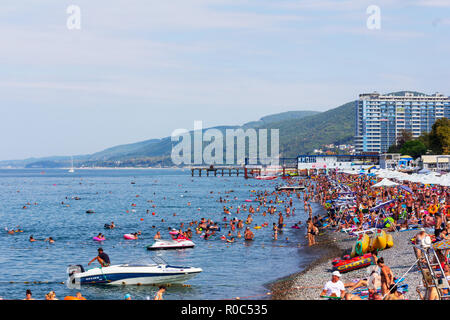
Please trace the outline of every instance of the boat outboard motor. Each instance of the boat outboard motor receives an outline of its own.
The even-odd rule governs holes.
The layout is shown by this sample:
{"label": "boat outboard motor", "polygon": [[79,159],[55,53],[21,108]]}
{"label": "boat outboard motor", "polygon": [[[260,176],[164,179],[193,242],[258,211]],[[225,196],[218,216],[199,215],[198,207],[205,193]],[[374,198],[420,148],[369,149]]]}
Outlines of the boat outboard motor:
{"label": "boat outboard motor", "polygon": [[82,265],[70,265],[67,269],[68,279],[66,280],[66,284],[68,288],[73,289],[80,289],[80,285],[79,281],[75,278],[75,274],[77,273],[81,273],[85,272],[85,271]]}

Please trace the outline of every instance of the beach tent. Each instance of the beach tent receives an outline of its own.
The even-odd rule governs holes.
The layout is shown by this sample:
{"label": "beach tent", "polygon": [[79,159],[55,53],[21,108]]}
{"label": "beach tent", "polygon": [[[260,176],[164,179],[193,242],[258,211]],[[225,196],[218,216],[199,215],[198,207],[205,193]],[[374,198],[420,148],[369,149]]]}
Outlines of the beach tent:
{"label": "beach tent", "polygon": [[375,187],[389,187],[394,186],[399,184],[397,183],[392,181],[386,178],[385,177],[382,181],[372,186],[372,188]]}

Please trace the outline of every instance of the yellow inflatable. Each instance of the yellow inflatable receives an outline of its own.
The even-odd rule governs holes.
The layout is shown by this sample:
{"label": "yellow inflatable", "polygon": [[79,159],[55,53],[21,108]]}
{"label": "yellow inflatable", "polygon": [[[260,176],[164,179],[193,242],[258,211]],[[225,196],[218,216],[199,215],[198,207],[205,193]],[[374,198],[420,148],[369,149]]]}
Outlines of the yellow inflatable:
{"label": "yellow inflatable", "polygon": [[367,234],[360,234],[357,239],[357,240],[352,249],[351,253],[351,257],[359,256],[364,254],[368,251],[370,242],[370,239]]}
{"label": "yellow inflatable", "polygon": [[387,238],[386,233],[382,230],[378,229],[376,233],[371,237],[370,244],[370,250],[382,250],[386,248]]}
{"label": "yellow inflatable", "polygon": [[391,234],[387,234],[387,240],[386,244],[387,248],[391,248],[394,244],[393,242],[393,238]]}

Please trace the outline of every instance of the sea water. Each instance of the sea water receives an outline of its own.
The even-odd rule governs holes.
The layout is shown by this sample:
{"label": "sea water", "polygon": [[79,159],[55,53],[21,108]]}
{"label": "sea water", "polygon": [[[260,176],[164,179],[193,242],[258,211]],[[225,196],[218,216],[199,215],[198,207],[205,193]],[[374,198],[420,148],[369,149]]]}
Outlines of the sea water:
{"label": "sea water", "polygon": [[[66,268],[72,264],[82,264],[86,269],[98,266],[96,261],[88,267],[87,263],[97,255],[97,249],[101,246],[109,256],[112,264],[132,262],[151,262],[150,256],[158,255],[172,265],[201,267],[204,271],[186,282],[188,286],[176,285],[168,287],[163,299],[233,299],[237,297],[263,299],[267,297],[267,283],[300,271],[319,253],[306,247],[304,223],[308,216],[303,210],[303,202],[293,196],[295,215],[284,219],[286,226],[277,241],[273,240],[272,223],[277,222],[278,214],[262,216],[263,207],[254,217],[251,227],[267,222],[269,226],[258,230],[251,228],[255,235],[254,242],[236,238],[236,243],[227,243],[219,237],[228,234],[229,228],[225,229],[223,219],[225,215],[228,220],[236,217],[245,221],[249,213],[242,210],[237,215],[236,208],[244,204],[256,208],[259,203],[243,201],[255,198],[254,190],[274,191],[275,184],[282,184],[283,180],[264,181],[239,177],[192,177],[190,170],[172,169],[76,169],[74,173],[59,169],[1,169],[0,175],[0,296],[4,299],[24,299],[26,289],[30,289],[35,299],[44,299],[46,293],[53,290],[60,300],[79,291],[88,299],[122,299],[127,292],[135,299],[152,299],[158,288],[153,286],[109,286],[93,285],[83,286],[81,290],[69,289],[63,282],[67,279]],[[202,240],[192,226],[195,249],[150,251],[145,246],[152,244],[154,235],[160,230],[163,239],[169,239],[168,228],[180,228],[180,223],[184,221],[184,231],[192,220],[200,221],[202,217],[219,223],[222,229],[208,240]],[[142,231],[138,240],[125,240],[122,235]],[[100,243],[92,239],[100,232],[106,236],[106,240]],[[23,229],[22,233],[8,234],[6,229]],[[223,206],[232,207],[231,215],[223,214]],[[301,229],[290,228],[299,221],[304,222]],[[117,229],[104,229],[112,220]],[[277,208],[283,212],[287,203],[278,203]],[[41,241],[51,236],[56,243]],[[226,203],[219,203],[219,197],[230,200]],[[312,206],[315,213],[320,209],[314,202]],[[31,235],[40,241],[28,242]],[[94,210],[94,214],[87,214],[86,210]]]}

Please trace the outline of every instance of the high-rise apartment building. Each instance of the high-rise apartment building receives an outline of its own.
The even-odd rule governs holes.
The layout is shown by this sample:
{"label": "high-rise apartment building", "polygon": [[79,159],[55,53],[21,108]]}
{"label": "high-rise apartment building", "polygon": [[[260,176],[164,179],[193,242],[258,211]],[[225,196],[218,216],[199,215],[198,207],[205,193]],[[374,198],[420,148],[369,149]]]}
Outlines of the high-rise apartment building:
{"label": "high-rise apartment building", "polygon": [[383,153],[387,151],[389,147],[396,142],[402,130],[407,130],[411,132],[414,138],[418,137],[424,132],[429,132],[432,126],[437,119],[450,116],[450,98],[441,94],[428,95],[406,92],[401,94],[383,95],[376,93],[360,94],[359,98],[356,102],[356,121],[355,148],[357,153],[366,152],[374,152]]}

